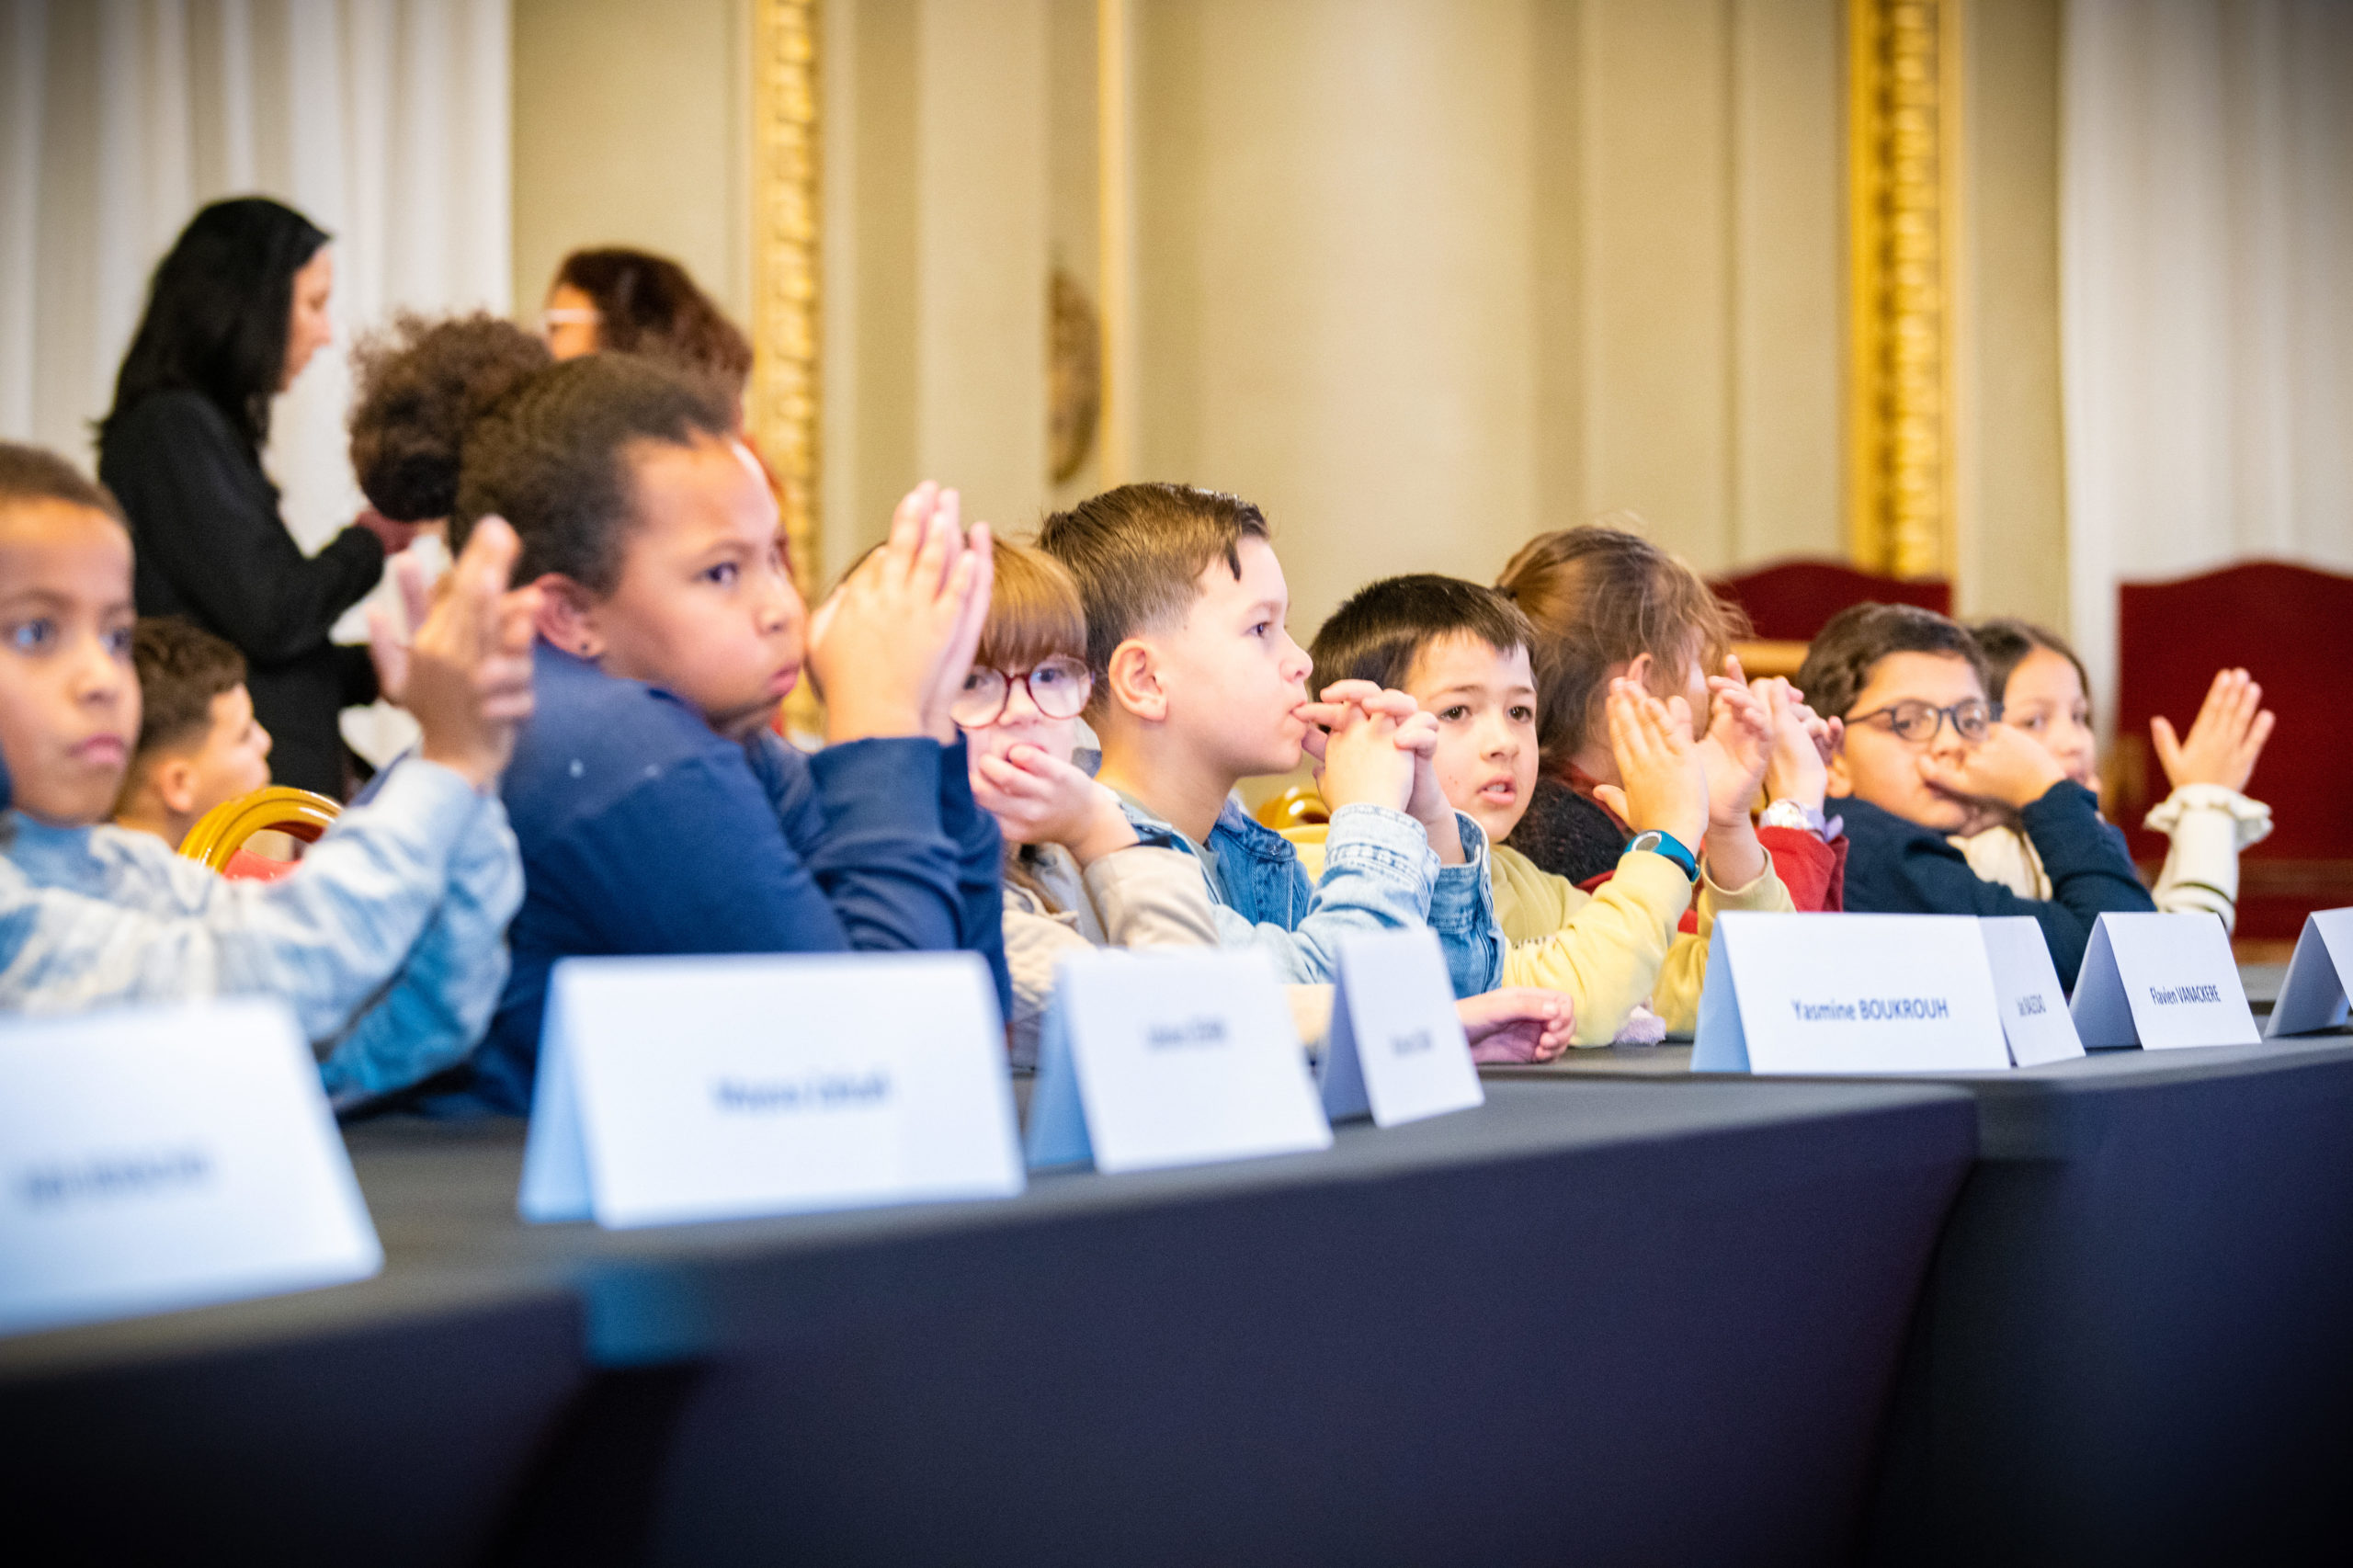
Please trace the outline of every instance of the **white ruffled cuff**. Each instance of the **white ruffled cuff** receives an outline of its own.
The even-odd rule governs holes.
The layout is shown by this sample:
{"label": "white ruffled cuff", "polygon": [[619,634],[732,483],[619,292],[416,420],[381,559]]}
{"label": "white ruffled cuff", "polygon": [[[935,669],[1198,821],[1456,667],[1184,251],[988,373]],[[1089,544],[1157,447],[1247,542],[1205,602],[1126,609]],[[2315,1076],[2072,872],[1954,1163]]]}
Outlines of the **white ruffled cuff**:
{"label": "white ruffled cuff", "polygon": [[2147,829],[2173,835],[2187,812],[2220,812],[2228,815],[2234,825],[2236,848],[2242,851],[2268,836],[2274,828],[2269,806],[2226,787],[2210,783],[2193,783],[2179,786],[2143,820]]}

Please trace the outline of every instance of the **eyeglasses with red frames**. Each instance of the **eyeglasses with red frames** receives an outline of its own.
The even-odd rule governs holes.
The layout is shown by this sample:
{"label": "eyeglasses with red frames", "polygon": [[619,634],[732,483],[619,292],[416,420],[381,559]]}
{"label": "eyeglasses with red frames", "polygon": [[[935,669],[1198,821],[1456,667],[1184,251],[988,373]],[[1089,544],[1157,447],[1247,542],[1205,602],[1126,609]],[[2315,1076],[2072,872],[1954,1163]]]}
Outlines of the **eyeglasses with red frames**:
{"label": "eyeglasses with red frames", "polygon": [[1005,714],[1014,687],[1020,686],[1040,713],[1050,720],[1075,719],[1084,709],[1091,692],[1092,676],[1084,664],[1072,657],[1057,655],[1042,661],[1026,672],[1015,674],[983,665],[973,665],[950,707],[950,718],[964,729],[982,729],[996,722]]}

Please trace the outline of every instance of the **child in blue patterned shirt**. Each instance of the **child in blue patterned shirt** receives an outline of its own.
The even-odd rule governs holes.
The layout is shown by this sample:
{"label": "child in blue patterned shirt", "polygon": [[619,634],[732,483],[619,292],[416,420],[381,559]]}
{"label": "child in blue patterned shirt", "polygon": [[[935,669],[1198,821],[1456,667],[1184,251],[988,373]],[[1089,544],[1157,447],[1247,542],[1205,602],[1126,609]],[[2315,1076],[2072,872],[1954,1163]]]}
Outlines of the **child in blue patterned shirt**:
{"label": "child in blue patterned shirt", "polygon": [[285,997],[319,1054],[329,1092],[343,1105],[372,1098],[462,1060],[486,1024],[506,972],[500,934],[522,898],[520,861],[494,789],[532,699],[528,647],[534,595],[503,593],[517,545],[503,525],[481,530],[409,646],[380,630],[379,668],[424,731],[418,753],[395,766],[371,803],[348,810],[290,877],[271,884],[231,882],[176,855],[160,837],[108,824],[140,726],[141,696],[132,664],[132,543],[112,498],[56,455],[0,443],[0,746],[12,792],[0,817],[0,1010],[51,1014],[110,1003],[256,994]]}

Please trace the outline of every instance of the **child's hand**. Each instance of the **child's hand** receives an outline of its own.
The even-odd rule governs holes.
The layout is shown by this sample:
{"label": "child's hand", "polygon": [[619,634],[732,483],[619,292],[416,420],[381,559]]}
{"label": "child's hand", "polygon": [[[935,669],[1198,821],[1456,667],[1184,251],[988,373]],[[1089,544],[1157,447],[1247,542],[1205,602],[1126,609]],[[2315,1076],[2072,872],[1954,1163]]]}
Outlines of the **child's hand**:
{"label": "child's hand", "polygon": [[1574,1032],[1574,1009],[1567,995],[1540,987],[1506,987],[1458,1001],[1456,1006],[1474,1062],[1484,1063],[1539,1063],[1552,1061],[1567,1051]]}
{"label": "child's hand", "polygon": [[1710,679],[1713,716],[1705,737],[1699,742],[1699,749],[1710,783],[1710,824],[1712,830],[1746,822],[1770,762],[1775,734],[1774,723],[1766,705],[1740,678],[1737,660],[1726,659],[1733,675]]}
{"label": "child's hand", "polygon": [[957,493],[926,482],[900,502],[887,543],[860,562],[813,618],[808,664],[826,699],[828,740],[831,744],[878,736],[953,736],[944,722],[947,709],[969,667],[971,650],[987,608],[991,556],[984,525],[964,535]]}
{"label": "child's hand", "polygon": [[1016,744],[1002,758],[981,754],[974,758],[972,783],[975,801],[997,818],[1006,840],[1018,844],[1055,843],[1068,849],[1083,867],[1109,853],[1140,842],[1113,792],[1076,767],[1034,745]]}
{"label": "child's hand", "polygon": [[2260,709],[2261,688],[2244,668],[2218,671],[2186,741],[2180,740],[2167,720],[2160,715],[2151,721],[2152,738],[2170,785],[2176,789],[2193,783],[2212,783],[2243,792],[2275,724],[2275,714]]}
{"label": "child's hand", "polygon": [[1961,754],[1958,761],[1948,761],[1933,752],[1924,750],[1919,756],[1921,777],[1936,790],[1971,802],[1991,802],[2016,811],[2034,802],[2066,778],[2064,767],[2041,744],[2022,731],[2003,723],[1990,725],[1984,740]]}
{"label": "child's hand", "polygon": [[1829,759],[1835,751],[1840,730],[1836,721],[1824,721],[1803,703],[1802,694],[1784,677],[1752,681],[1751,689],[1765,705],[1774,736],[1765,778],[1765,792],[1770,800],[1787,799],[1820,811],[1826,801]]}
{"label": "child's hand", "polygon": [[[492,517],[480,523],[429,608],[418,617],[415,636],[404,648],[381,613],[370,616],[371,642],[384,686],[418,720],[421,756],[461,774],[479,790],[495,782],[511,755],[517,728],[532,710],[532,643],[538,589],[506,591],[519,544],[504,520]],[[415,563],[406,562],[399,575],[404,597],[415,615],[426,597]]]}
{"label": "child's hand", "polygon": [[[1356,702],[1304,704],[1299,711],[1308,719],[1311,751],[1320,761],[1317,776],[1321,794],[1334,812],[1347,804],[1367,803],[1404,812],[1412,799],[1416,754],[1409,747],[1400,747],[1398,722],[1386,710],[1373,711]],[[1319,733],[1319,726],[1328,726],[1328,733]]]}
{"label": "child's hand", "polygon": [[1633,681],[1620,677],[1610,682],[1605,709],[1612,752],[1620,778],[1624,818],[1636,832],[1654,830],[1668,834],[1696,853],[1710,819],[1710,782],[1697,746],[1691,737],[1688,707],[1679,696],[1664,704]]}
{"label": "child's hand", "polygon": [[[1352,703],[1369,713],[1387,715],[1397,722],[1396,745],[1415,755],[1413,781],[1404,810],[1423,826],[1428,841],[1443,865],[1460,865],[1465,861],[1455,809],[1438,781],[1434,762],[1439,733],[1435,716],[1423,712],[1410,693],[1379,687],[1368,681],[1342,681],[1324,690],[1322,703],[1309,706],[1318,717],[1328,713],[1336,704]],[[1318,733],[1316,722],[1310,722],[1311,733]]]}

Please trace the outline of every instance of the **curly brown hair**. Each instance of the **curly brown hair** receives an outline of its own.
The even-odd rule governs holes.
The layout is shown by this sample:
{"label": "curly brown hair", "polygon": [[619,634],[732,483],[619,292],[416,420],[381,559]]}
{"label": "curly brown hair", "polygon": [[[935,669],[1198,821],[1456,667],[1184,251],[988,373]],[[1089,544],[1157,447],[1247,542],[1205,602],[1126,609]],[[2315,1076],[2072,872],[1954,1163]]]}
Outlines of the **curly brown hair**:
{"label": "curly brown hair", "polygon": [[503,397],[552,361],[544,343],[506,321],[483,312],[437,319],[404,312],[387,329],[364,338],[354,351],[355,396],[349,422],[351,460],[364,494],[383,516],[404,522],[438,520],[456,509],[458,472],[448,454],[462,444],[464,433]]}
{"label": "curly brown hair", "polygon": [[747,337],[695,283],[682,266],[666,257],[629,248],[575,250],[561,263],[553,284],[571,286],[590,297],[599,314],[597,347],[602,351],[641,354],[717,381],[729,395],[739,397],[753,365],[753,352]]}
{"label": "curly brown hair", "polygon": [[514,580],[527,583],[549,573],[563,574],[600,597],[617,586],[626,539],[637,517],[634,454],[645,442],[686,446],[703,438],[733,439],[733,414],[709,382],[635,355],[598,353],[555,364],[538,345],[539,369],[524,369],[524,356],[482,353],[487,332],[436,330],[430,325],[411,331],[373,369],[381,386],[436,389],[436,396],[385,400],[373,417],[374,450],[397,460],[405,494],[446,500],[452,551],[461,551],[475,521],[495,513],[516,529],[521,548]]}

